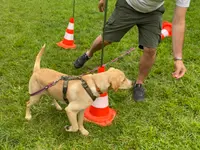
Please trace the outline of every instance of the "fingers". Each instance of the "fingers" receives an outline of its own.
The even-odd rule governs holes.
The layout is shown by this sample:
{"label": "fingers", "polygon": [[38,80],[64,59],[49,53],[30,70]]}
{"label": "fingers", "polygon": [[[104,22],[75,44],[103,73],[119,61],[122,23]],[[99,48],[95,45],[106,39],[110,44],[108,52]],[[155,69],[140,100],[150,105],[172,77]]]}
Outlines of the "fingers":
{"label": "fingers", "polygon": [[173,74],[172,72],[172,76],[177,79],[178,79],[184,76],[184,75],[186,71],[186,69],[184,68],[180,68],[182,69],[177,69]]}
{"label": "fingers", "polygon": [[104,10],[104,5],[103,4],[99,4],[99,6],[98,7],[100,12],[103,12]]}
{"label": "fingers", "polygon": [[174,66],[175,64],[175,72],[172,73],[172,76],[177,79],[178,79],[184,76],[184,75],[186,71],[186,69],[184,65],[183,61],[175,61]]}
{"label": "fingers", "polygon": [[178,79],[184,76],[185,72],[184,71],[180,71],[180,72],[177,73],[177,72],[172,73],[172,76],[177,79]]}
{"label": "fingers", "polygon": [[105,5],[103,4],[105,4],[104,0],[100,0],[99,3],[98,7],[100,12],[103,12],[104,10]]}

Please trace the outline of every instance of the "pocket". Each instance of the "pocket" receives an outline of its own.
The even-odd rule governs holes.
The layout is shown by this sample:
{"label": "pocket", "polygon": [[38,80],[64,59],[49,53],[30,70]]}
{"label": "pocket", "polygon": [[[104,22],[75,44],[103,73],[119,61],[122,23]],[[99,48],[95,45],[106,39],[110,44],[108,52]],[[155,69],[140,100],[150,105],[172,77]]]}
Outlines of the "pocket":
{"label": "pocket", "polygon": [[115,21],[117,16],[117,10],[115,9],[110,17],[107,22],[108,25],[112,25]]}
{"label": "pocket", "polygon": [[163,4],[162,6],[157,9],[157,11],[161,12],[163,14],[165,12],[165,8]]}

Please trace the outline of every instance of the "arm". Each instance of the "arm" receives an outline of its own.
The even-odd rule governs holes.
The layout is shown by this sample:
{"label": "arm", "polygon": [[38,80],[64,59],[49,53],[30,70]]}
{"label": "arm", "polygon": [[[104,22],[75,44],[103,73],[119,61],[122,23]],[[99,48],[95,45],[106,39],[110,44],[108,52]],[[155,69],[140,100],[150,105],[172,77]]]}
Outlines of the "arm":
{"label": "arm", "polygon": [[174,16],[172,24],[172,42],[173,54],[174,58],[175,72],[173,73],[173,77],[178,79],[179,78],[180,78],[185,75],[186,69],[182,60],[182,52],[184,41],[185,23],[185,17],[187,9],[186,7],[182,7],[176,6],[174,14]]}

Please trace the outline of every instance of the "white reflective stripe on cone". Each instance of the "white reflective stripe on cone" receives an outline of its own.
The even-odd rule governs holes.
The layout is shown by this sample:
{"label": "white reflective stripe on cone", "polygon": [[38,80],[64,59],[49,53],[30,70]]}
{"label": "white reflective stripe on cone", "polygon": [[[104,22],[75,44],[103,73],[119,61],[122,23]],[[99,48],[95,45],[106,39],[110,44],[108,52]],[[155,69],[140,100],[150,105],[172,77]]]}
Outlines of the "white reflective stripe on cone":
{"label": "white reflective stripe on cone", "polygon": [[108,107],[108,95],[107,95],[103,97],[101,97],[95,98],[97,99],[93,102],[92,106],[98,108],[103,108]]}
{"label": "white reflective stripe on cone", "polygon": [[74,39],[74,35],[72,34],[70,34],[66,32],[64,38],[65,39],[69,40],[73,40]]}
{"label": "white reflective stripe on cone", "polygon": [[166,29],[162,29],[161,32],[161,34],[165,37],[169,35],[169,33]]}
{"label": "white reflective stripe on cone", "polygon": [[74,23],[71,23],[69,22],[67,29],[72,30],[74,29]]}

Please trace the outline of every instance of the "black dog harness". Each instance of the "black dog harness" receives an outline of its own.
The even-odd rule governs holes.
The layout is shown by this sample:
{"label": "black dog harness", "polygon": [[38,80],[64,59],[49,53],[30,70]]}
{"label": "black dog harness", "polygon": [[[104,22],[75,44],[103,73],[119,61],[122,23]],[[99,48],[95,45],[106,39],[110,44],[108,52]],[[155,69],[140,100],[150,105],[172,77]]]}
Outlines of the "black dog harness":
{"label": "black dog harness", "polygon": [[80,77],[73,77],[67,76],[63,76],[62,75],[61,80],[64,80],[63,85],[63,98],[66,103],[68,103],[68,98],[67,100],[66,95],[68,88],[68,82],[71,80],[81,80],[83,88],[84,88],[90,97],[94,100],[96,99],[96,96],[94,96],[91,90],[87,84],[85,80],[84,80]]}
{"label": "black dog harness", "polygon": [[[92,99],[93,100],[97,99],[96,98],[96,96],[94,96],[91,90],[87,84],[86,81],[81,78],[82,77],[76,76],[77,77],[69,76],[61,76],[61,78],[47,85],[43,88],[35,92],[30,94],[30,96],[33,96],[40,93],[45,90],[46,90],[51,87],[55,85],[55,83],[56,85],[58,81],[63,80],[64,80],[63,85],[63,97],[64,101],[68,104],[69,103],[67,98],[66,97],[67,92],[68,88],[68,82],[71,80],[79,80],[83,83],[82,84],[83,87]],[[102,94],[98,88],[97,87],[97,91],[101,94]]]}

